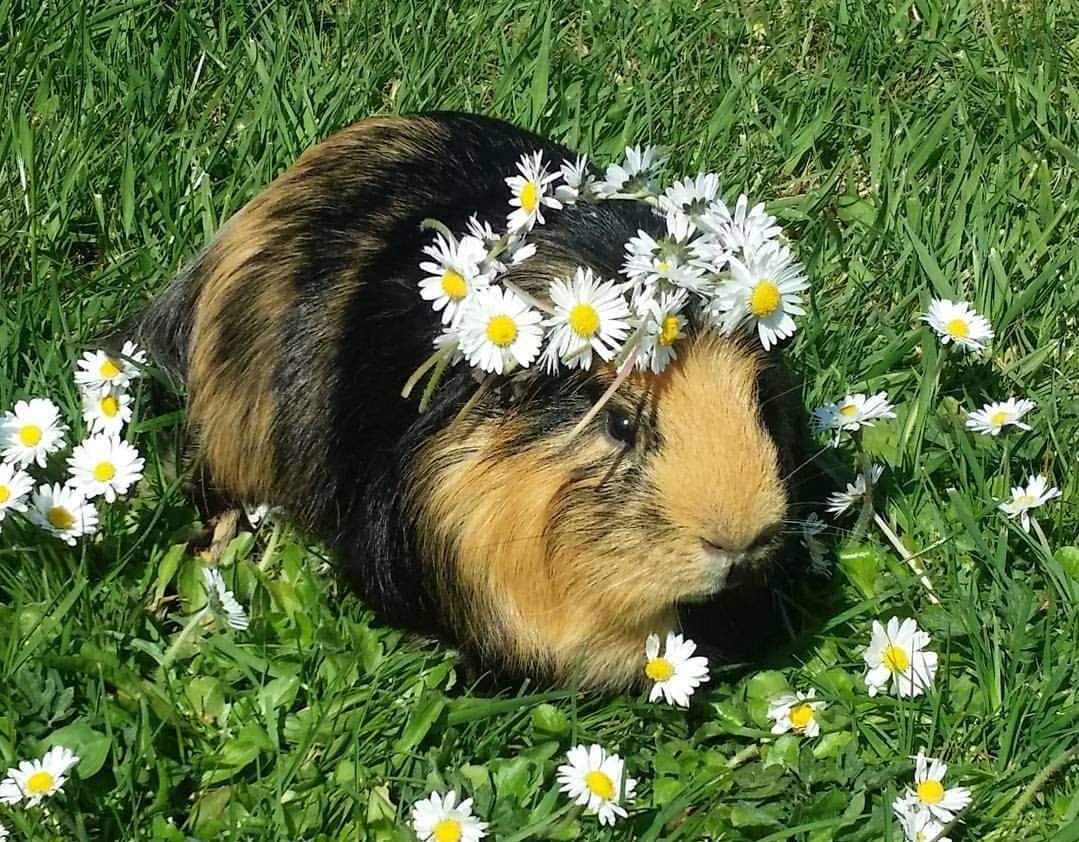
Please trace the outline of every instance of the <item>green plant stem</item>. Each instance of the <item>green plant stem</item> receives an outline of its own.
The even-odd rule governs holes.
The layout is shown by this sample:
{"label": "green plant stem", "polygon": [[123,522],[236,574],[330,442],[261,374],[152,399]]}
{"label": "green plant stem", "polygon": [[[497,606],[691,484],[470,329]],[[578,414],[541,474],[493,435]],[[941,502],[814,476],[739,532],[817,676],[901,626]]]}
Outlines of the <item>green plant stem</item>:
{"label": "green plant stem", "polygon": [[181,647],[191,635],[201,622],[206,615],[211,612],[209,603],[190,617],[184,627],[174,640],[165,654],[159,666],[162,671],[170,665],[177,655]]}
{"label": "green plant stem", "polygon": [[282,531],[282,527],[280,523],[275,521],[271,534],[257,566],[259,571],[266,572],[272,562],[273,556],[280,538]]}
{"label": "green plant stem", "polygon": [[1021,794],[1006,816],[1009,821],[1017,818],[1043,788],[1050,778],[1079,756],[1079,742],[1075,742],[1069,749],[1049,763],[1046,767],[1039,772]]}

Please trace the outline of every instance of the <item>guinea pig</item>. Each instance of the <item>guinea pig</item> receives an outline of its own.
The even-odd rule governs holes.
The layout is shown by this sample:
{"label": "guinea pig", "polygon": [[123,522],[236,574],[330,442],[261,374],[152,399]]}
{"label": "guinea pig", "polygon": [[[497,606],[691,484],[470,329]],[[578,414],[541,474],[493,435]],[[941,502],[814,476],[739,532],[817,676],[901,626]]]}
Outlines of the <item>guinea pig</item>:
{"label": "guinea pig", "polygon": [[[733,628],[730,620],[745,604],[737,585],[773,569],[788,537],[797,488],[790,478],[802,461],[804,412],[776,351],[765,353],[756,340],[693,325],[674,362],[659,375],[641,371],[628,378],[582,432],[571,432],[616,375],[601,359],[589,370],[492,389],[475,401],[476,383],[467,365],[451,366],[421,414],[416,396],[402,398],[402,385],[431,353],[440,317],[418,293],[426,217],[461,232],[473,213],[497,229],[505,224],[509,195],[505,180],[522,154],[541,151],[547,161],[575,160],[571,149],[495,119],[442,112],[366,119],[313,147],[239,211],[146,310],[138,333],[156,361],[184,381],[195,461],[214,487],[232,499],[271,503],[303,528],[330,542],[349,581],[382,620],[448,641],[493,671],[585,687],[626,688],[643,678],[645,636],[688,627],[724,649],[725,637],[756,637],[761,615]],[[625,241],[641,230],[658,236],[664,221],[643,201],[567,205],[533,230],[534,256],[508,268],[506,277],[527,293],[542,298],[552,282],[586,266],[602,277],[617,278]]]}

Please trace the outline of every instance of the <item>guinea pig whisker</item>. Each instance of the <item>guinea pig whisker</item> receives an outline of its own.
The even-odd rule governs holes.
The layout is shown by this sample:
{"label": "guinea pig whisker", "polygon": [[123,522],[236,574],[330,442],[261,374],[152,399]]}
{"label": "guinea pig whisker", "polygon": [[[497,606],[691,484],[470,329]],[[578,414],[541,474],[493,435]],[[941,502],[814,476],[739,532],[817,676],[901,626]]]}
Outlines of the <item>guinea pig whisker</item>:
{"label": "guinea pig whisker", "polygon": [[804,468],[808,466],[830,448],[826,445],[789,472],[786,476],[782,478],[783,482],[790,480],[793,476]]}
{"label": "guinea pig whisker", "polygon": [[802,384],[798,383],[791,386],[777,393],[770,396],[761,402],[761,407],[765,406],[774,401],[783,398],[792,393],[802,389]]}

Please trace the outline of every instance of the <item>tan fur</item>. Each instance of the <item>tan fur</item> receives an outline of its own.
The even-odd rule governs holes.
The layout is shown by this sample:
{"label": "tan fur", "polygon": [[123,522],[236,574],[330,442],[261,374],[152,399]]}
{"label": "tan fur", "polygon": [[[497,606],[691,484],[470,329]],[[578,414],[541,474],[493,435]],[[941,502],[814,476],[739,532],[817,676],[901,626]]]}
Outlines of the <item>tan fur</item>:
{"label": "tan fur", "polygon": [[[678,601],[705,596],[722,585],[701,549],[701,535],[744,544],[784,515],[785,495],[777,474],[775,448],[758,419],[754,384],[759,362],[730,342],[709,337],[697,341],[662,376],[638,376],[622,390],[654,407],[664,443],[647,463],[664,521],[642,529],[638,522],[596,522],[595,512],[576,512],[561,523],[551,513],[559,498],[573,485],[597,486],[603,478],[577,468],[595,459],[616,462],[619,449],[603,436],[583,434],[570,443],[563,437],[540,441],[520,453],[500,454],[498,444],[512,438],[514,416],[478,425],[455,424],[434,439],[417,464],[428,554],[456,565],[434,573],[464,585],[468,606],[445,606],[467,626],[466,638],[482,651],[511,652],[511,663],[526,672],[531,665],[552,670],[560,682],[613,687],[640,680],[645,636],[673,629]],[[635,517],[632,501],[627,501],[627,518]]]}

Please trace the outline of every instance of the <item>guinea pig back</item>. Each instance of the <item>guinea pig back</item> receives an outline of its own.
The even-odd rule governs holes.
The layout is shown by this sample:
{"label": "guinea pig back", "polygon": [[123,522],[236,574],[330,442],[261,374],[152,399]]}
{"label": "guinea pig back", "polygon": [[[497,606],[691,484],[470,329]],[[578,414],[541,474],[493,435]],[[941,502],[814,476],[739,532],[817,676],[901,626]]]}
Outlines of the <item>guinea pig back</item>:
{"label": "guinea pig back", "polygon": [[[506,183],[521,155],[539,150],[554,165],[577,156],[564,147],[496,120],[460,114],[434,113],[364,120],[314,147],[235,215],[150,307],[141,325],[141,338],[157,362],[183,379],[188,395],[188,421],[198,465],[215,487],[236,500],[267,502],[284,509],[296,523],[331,542],[352,585],[384,620],[453,642],[495,670],[610,688],[631,685],[641,674],[645,636],[677,628],[688,610],[707,618],[738,580],[759,578],[776,563],[796,493],[790,478],[802,459],[803,414],[776,353],[765,354],[755,340],[696,329],[663,374],[634,373],[583,432],[569,433],[615,376],[606,365],[560,377],[505,381],[460,414],[478,387],[467,365],[450,366],[425,412],[417,412],[418,397],[401,398],[402,385],[432,351],[440,317],[418,293],[422,249],[433,237],[420,223],[433,217],[460,233],[473,213],[500,230],[509,209]],[[639,231],[658,232],[664,222],[643,202],[611,201],[564,207],[529,235],[537,254],[509,268],[506,278],[536,297],[583,265],[605,278],[617,278],[625,241]]]}

